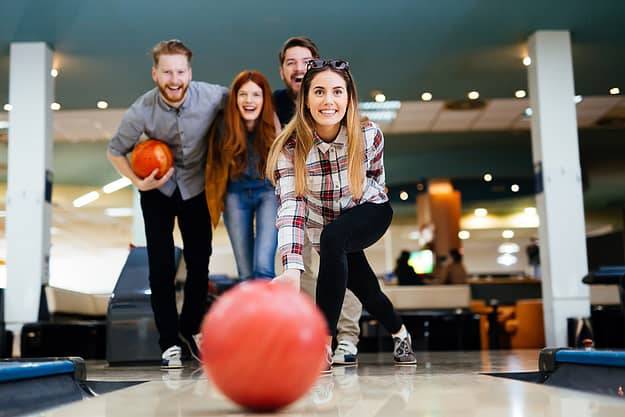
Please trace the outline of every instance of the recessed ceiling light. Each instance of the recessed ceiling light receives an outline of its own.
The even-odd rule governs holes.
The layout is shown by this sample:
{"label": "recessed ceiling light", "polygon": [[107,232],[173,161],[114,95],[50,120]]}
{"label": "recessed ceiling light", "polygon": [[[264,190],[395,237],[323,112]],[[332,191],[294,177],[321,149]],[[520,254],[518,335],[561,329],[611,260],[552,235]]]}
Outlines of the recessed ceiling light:
{"label": "recessed ceiling light", "polygon": [[518,192],[520,188],[518,184],[512,184],[510,188],[511,188],[511,191],[516,193],[517,192]]}
{"label": "recessed ceiling light", "polygon": [[620,89],[617,87],[612,87],[614,88],[610,88],[609,93],[612,95],[619,95],[620,93]]}
{"label": "recessed ceiling light", "polygon": [[515,91],[515,97],[518,98],[525,98],[526,96],[526,91],[524,90],[519,90]]}
{"label": "recessed ceiling light", "polygon": [[406,191],[402,191],[399,196],[402,201],[406,201],[407,200],[409,196],[407,192]]}
{"label": "recessed ceiling light", "polygon": [[52,102],[50,106],[51,110],[57,111],[61,109],[61,105],[59,103],[55,102]]}
{"label": "recessed ceiling light", "polygon": [[56,68],[52,68],[50,72],[50,75],[55,78],[57,77],[59,72],[58,71]]}
{"label": "recessed ceiling light", "polygon": [[478,91],[470,91],[467,95],[467,96],[470,100],[474,100],[478,99],[480,95]]}
{"label": "recessed ceiling light", "polygon": [[379,103],[382,103],[386,101],[386,96],[382,93],[378,93],[374,96],[374,100]]}
{"label": "recessed ceiling light", "polygon": [[459,239],[464,240],[466,240],[470,238],[470,232],[465,230],[460,230],[458,234]]}
{"label": "recessed ceiling light", "polygon": [[489,182],[492,181],[493,177],[492,178],[492,174],[488,173],[486,173],[483,175],[483,179],[485,182]]}
{"label": "recessed ceiling light", "polygon": [[429,92],[424,92],[423,94],[422,92],[421,99],[424,101],[431,101],[433,97],[431,93]]}
{"label": "recessed ceiling light", "polygon": [[581,95],[575,95],[574,100],[575,104],[578,104],[582,102],[583,98]]}
{"label": "recessed ceiling light", "polygon": [[528,207],[524,209],[524,213],[527,215],[536,215],[537,211],[535,207]]}
{"label": "recessed ceiling light", "polygon": [[528,56],[527,56],[523,58],[522,62],[524,66],[530,66],[532,62],[531,58]]}
{"label": "recessed ceiling light", "polygon": [[8,112],[12,110],[12,105],[7,103],[3,107],[4,111],[7,111]]}
{"label": "recessed ceiling light", "polygon": [[102,109],[107,109],[108,107],[108,102],[102,100],[97,102],[97,108]]}
{"label": "recessed ceiling light", "polygon": [[504,230],[502,233],[502,237],[508,239],[513,238],[514,236],[514,232],[511,230]]}
{"label": "recessed ceiling light", "polygon": [[474,210],[474,215],[479,217],[483,217],[487,216],[488,212],[487,209],[483,208],[478,208]]}

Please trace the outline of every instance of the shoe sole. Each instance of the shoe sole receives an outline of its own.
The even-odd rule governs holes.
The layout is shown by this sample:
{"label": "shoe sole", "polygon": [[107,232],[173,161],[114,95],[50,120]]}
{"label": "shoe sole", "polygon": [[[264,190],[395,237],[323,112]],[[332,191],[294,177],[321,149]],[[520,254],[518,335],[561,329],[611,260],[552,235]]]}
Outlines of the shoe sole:
{"label": "shoe sole", "polygon": [[333,371],[333,369],[331,368],[329,369],[325,369],[320,372],[323,375],[327,375],[332,373]]}
{"label": "shoe sole", "polygon": [[163,372],[164,371],[175,369],[180,369],[184,368],[184,365],[180,364],[182,365],[169,365],[165,366],[161,365],[160,368]]}
{"label": "shoe sole", "polygon": [[358,365],[358,361],[348,362],[340,362],[334,361],[333,364],[339,366],[343,367],[356,366]]}
{"label": "shoe sole", "polygon": [[409,362],[395,362],[394,365],[399,366],[412,366],[417,365],[417,361],[411,361]]}

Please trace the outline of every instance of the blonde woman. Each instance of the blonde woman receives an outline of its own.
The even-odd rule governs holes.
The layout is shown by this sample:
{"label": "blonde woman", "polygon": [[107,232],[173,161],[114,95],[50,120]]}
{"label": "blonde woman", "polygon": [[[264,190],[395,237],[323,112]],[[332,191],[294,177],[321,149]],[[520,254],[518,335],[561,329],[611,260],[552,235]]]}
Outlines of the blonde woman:
{"label": "blonde woman", "polygon": [[278,233],[278,246],[285,271],[273,281],[299,287],[300,274],[304,268],[301,253],[305,232],[320,256],[316,301],[328,321],[328,370],[332,364],[330,345],[334,336],[346,288],[350,289],[359,299],[367,311],[378,319],[394,337],[394,357],[397,364],[416,364],[411,344],[411,338],[388,298],[381,291],[378,281],[365,256],[364,250],[381,238],[391,223],[393,213],[386,194],[383,160],[383,135],[376,125],[370,122],[361,124],[357,104],[357,91],[346,60],[309,60],[298,98],[295,116],[278,137],[272,146],[267,161],[267,178],[273,178],[279,200],[277,221]]}

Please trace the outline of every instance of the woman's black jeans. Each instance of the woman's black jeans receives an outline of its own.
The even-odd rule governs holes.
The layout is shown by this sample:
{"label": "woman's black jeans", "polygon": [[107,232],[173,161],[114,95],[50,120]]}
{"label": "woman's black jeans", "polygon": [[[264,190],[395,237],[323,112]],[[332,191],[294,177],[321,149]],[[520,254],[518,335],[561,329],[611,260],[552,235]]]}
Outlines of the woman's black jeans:
{"label": "woman's black jeans", "polygon": [[381,322],[389,332],[395,333],[401,328],[402,322],[389,299],[381,290],[376,276],[365,257],[364,249],[372,245],[382,237],[391,223],[393,212],[389,202],[381,204],[367,203],[355,207],[343,213],[333,222],[325,226],[321,234],[320,243],[320,262],[316,295],[317,304],[324,314],[327,320],[331,337],[335,337],[337,324],[344,298],[346,287],[350,289],[361,302],[366,310]]}

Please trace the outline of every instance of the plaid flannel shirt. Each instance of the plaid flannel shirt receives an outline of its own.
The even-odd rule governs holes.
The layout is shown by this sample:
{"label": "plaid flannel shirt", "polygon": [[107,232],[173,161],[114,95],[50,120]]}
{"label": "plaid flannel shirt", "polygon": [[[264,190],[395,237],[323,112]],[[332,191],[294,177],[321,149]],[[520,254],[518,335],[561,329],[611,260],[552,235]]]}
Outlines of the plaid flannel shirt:
{"label": "plaid flannel shirt", "polygon": [[295,149],[295,139],[291,138],[287,141],[278,161],[274,174],[276,179],[276,193],[279,199],[279,205],[276,225],[278,229],[278,247],[284,268],[304,270],[302,250],[306,232],[314,248],[318,251],[321,233],[324,226],[330,223],[347,210],[363,203],[383,203],[389,200],[385,192],[385,175],[383,161],[384,138],[379,128],[373,123],[369,122],[363,129],[365,152],[364,161],[366,169],[362,198],[355,202],[349,188],[347,150],[347,130],[342,126],[337,137],[332,143],[326,143],[315,134],[313,147],[307,157],[308,191],[302,196],[296,196],[293,158]]}

